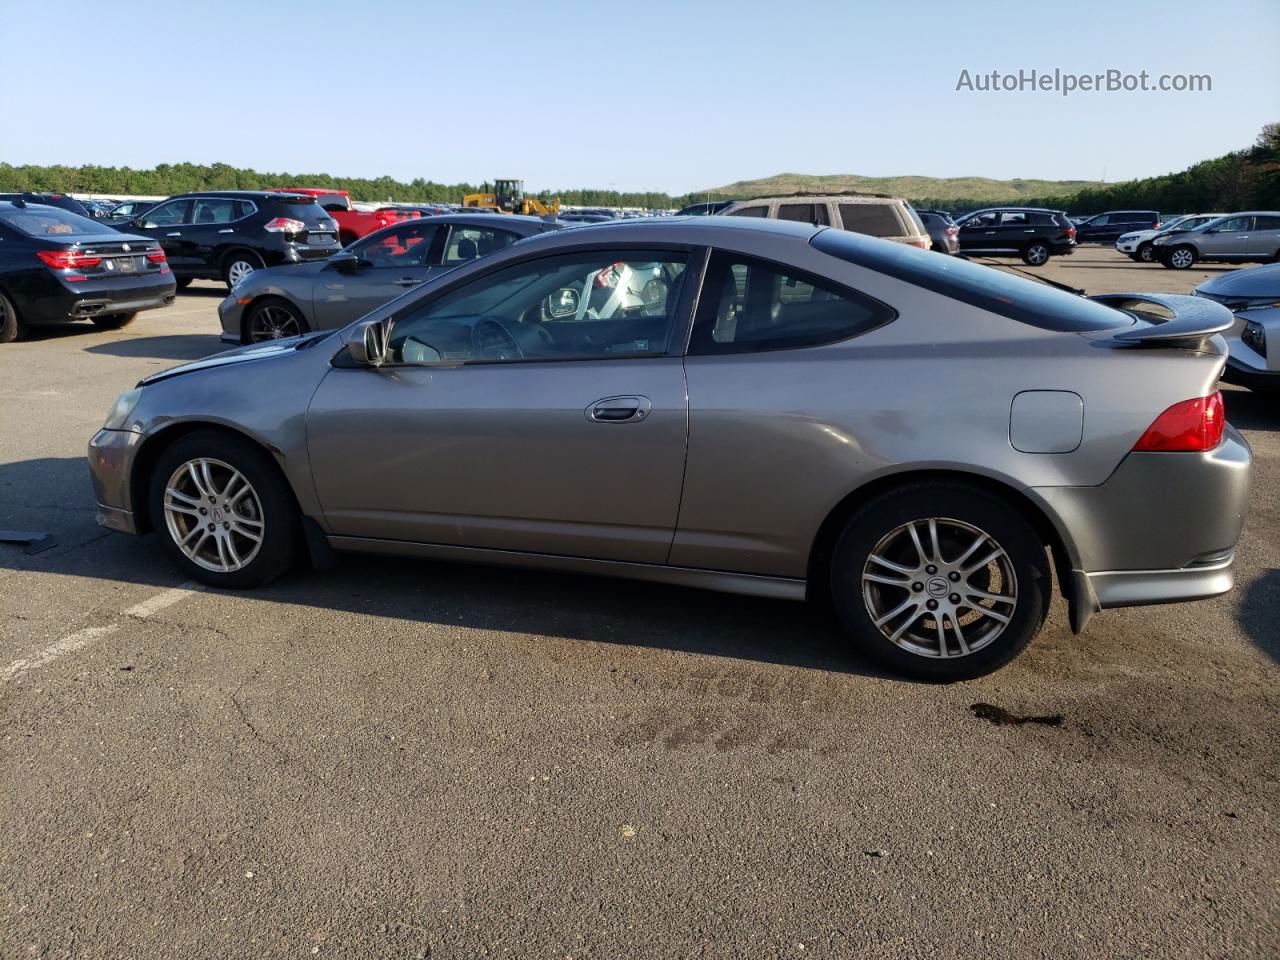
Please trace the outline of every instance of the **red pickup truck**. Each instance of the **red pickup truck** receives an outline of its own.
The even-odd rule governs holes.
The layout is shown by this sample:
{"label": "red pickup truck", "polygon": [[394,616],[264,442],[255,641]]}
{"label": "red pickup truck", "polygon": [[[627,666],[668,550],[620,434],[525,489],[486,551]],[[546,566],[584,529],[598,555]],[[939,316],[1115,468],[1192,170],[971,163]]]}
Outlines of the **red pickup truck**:
{"label": "red pickup truck", "polygon": [[348,192],[343,190],[308,188],[267,188],[272,192],[308,195],[314,197],[317,203],[333,217],[339,228],[339,240],[344,247],[360,237],[391,224],[421,216],[420,211],[408,210],[386,206],[367,212],[353,208]]}

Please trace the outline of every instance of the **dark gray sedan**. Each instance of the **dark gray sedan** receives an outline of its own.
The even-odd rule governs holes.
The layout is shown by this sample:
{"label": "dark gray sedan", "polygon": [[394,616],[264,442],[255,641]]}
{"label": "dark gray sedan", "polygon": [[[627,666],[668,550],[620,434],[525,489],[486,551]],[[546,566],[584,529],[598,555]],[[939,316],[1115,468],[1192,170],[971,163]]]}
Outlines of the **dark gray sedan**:
{"label": "dark gray sedan", "polygon": [[344,326],[433,276],[510,246],[521,238],[561,228],[563,224],[534,217],[492,214],[479,217],[472,215],[448,215],[405,221],[371,233],[324,261],[255,271],[233,289],[219,307],[223,341],[239,344],[249,344]]}
{"label": "dark gray sedan", "polygon": [[979,265],[841,230],[783,221],[712,216],[622,222],[541,235],[439,277],[341,330],[248,346],[151,376],[122,396],[88,449],[101,524],[130,534],[153,530],[185,575],[222,588],[267,584],[307,552],[322,566],[333,551],[431,557],[624,576],[764,596],[830,602],[854,645],[902,673],[947,680],[989,672],[1016,655],[1042,627],[1055,584],[1066,596],[1074,630],[1101,609],[1211,597],[1227,591],[1250,488],[1251,451],[1226,421],[1216,385],[1225,363],[1229,310],[1204,298],[1143,294],[1084,298]]}

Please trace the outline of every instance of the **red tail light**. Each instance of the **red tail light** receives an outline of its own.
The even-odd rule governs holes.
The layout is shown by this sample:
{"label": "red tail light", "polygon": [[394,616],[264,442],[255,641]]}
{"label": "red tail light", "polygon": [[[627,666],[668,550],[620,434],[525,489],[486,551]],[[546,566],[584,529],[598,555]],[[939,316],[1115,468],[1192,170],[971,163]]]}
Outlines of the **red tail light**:
{"label": "red tail light", "polygon": [[306,230],[306,226],[304,222],[289,218],[277,217],[266,223],[262,228],[269,232],[284,233],[300,233]]}
{"label": "red tail light", "polygon": [[167,256],[163,250],[147,251],[146,258],[147,260],[154,263],[163,263],[167,261]]}
{"label": "red tail light", "polygon": [[958,235],[958,227],[947,227],[945,231],[948,236],[953,237]]}
{"label": "red tail light", "polygon": [[1215,449],[1221,442],[1225,426],[1224,407],[1221,392],[1216,392],[1209,396],[1191,399],[1172,405],[1153,422],[1134,447],[1134,451],[1149,452],[1201,452]]}
{"label": "red tail light", "polygon": [[39,259],[52,269],[67,269],[91,267],[98,266],[101,262],[101,257],[90,254],[86,254],[71,250],[42,250],[36,252]]}
{"label": "red tail light", "polygon": [[1074,238],[1076,234],[1076,228],[1073,226],[1067,228],[1067,234],[1069,238]]}

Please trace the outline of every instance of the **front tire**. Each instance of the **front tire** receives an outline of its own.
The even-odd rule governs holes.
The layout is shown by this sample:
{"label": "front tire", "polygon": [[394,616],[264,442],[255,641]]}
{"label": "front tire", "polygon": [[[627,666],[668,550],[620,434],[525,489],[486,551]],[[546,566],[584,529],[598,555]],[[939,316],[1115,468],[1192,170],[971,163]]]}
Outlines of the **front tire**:
{"label": "front tire", "polygon": [[833,553],[830,574],[831,600],[853,647],[895,672],[923,680],[946,682],[972,678],[997,670],[1022,651],[1038,632],[1048,611],[1050,571],[1044,546],[1027,520],[990,492],[958,483],[934,482],[910,485],[875,498],[849,519]]}
{"label": "front tire", "polygon": [[160,455],[151,474],[148,499],[151,521],[166,550],[185,575],[217,587],[241,589],[265,585],[289,569],[295,558],[299,539],[300,515],[291,491],[270,456],[246,439],[214,430],[201,430],[179,439]]}
{"label": "front tire", "polygon": [[223,265],[223,278],[229,289],[232,289],[254,271],[264,268],[262,260],[255,254],[248,251],[234,251],[225,258]]}
{"label": "front tire", "polygon": [[1044,264],[1050,259],[1051,251],[1047,244],[1040,242],[1032,242],[1025,247],[1021,253],[1021,257],[1026,264],[1034,266],[1039,266]]}
{"label": "front tire", "polygon": [[1165,266],[1177,270],[1183,270],[1191,268],[1196,263],[1198,258],[1195,249],[1186,245],[1182,245],[1175,248],[1165,255],[1164,262]]}
{"label": "front tire", "polygon": [[94,326],[102,330],[113,330],[122,328],[133,322],[137,315],[137,312],[129,313],[94,316],[90,318]]}
{"label": "front tire", "polygon": [[21,338],[25,331],[24,327],[19,318],[15,307],[5,294],[0,293],[0,343],[9,343]]}
{"label": "front tire", "polygon": [[242,340],[245,344],[256,343],[296,336],[309,332],[309,325],[296,306],[281,298],[272,296],[251,305],[245,316]]}

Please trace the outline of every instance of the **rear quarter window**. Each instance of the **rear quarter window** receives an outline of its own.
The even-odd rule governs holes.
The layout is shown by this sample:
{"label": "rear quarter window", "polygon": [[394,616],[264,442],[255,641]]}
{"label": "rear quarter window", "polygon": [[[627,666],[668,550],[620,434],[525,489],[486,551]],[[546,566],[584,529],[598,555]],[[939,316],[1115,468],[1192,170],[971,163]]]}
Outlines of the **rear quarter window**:
{"label": "rear quarter window", "polygon": [[838,206],[844,230],[880,237],[903,236],[905,229],[892,205],[888,204],[858,203],[843,203]]}
{"label": "rear quarter window", "polygon": [[1060,332],[1085,332],[1124,328],[1132,324],[1132,317],[1120,311],[1034,281],[955,257],[948,257],[898,244],[875,244],[846,232],[823,229],[810,240],[812,246],[823,253],[1007,318],[1042,329]]}

